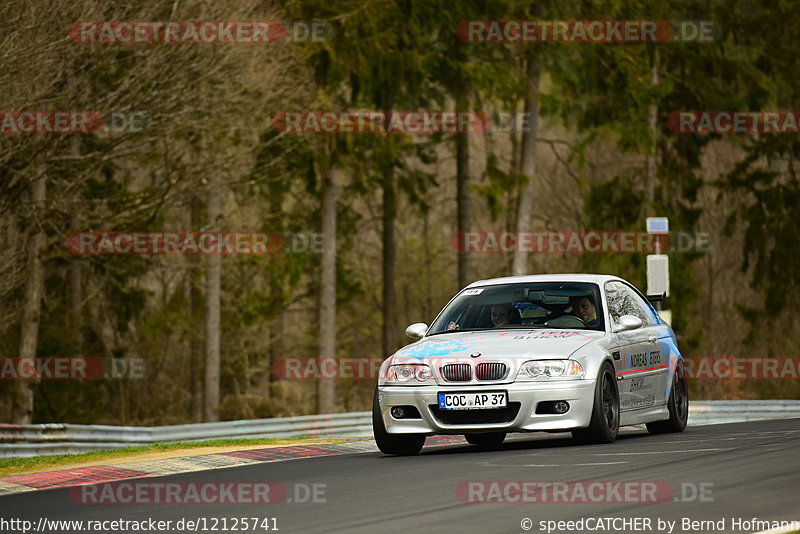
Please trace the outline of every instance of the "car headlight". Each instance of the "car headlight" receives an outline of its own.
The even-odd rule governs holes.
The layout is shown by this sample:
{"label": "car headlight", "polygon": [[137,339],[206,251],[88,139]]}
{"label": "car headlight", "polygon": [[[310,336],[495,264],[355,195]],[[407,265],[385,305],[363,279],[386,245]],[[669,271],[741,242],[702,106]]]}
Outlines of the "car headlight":
{"label": "car headlight", "polygon": [[421,364],[404,364],[400,365],[391,365],[388,369],[385,381],[387,383],[413,385],[419,385],[427,382],[433,378],[431,370],[427,365]]}
{"label": "car headlight", "polygon": [[523,363],[516,378],[524,380],[574,379],[579,379],[584,377],[584,370],[581,364],[574,360],[536,360]]}

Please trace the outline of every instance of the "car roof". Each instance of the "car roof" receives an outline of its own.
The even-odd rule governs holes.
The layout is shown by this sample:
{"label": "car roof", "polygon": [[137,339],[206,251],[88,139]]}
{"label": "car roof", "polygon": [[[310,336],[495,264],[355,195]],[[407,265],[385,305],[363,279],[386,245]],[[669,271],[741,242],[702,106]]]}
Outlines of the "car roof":
{"label": "car roof", "polygon": [[534,275],[512,276],[489,279],[476,281],[468,285],[467,288],[483,287],[484,286],[509,283],[524,283],[547,282],[574,282],[595,283],[601,285],[608,281],[612,280],[625,281],[617,276],[610,275],[594,274],[569,273],[567,274],[548,274]]}

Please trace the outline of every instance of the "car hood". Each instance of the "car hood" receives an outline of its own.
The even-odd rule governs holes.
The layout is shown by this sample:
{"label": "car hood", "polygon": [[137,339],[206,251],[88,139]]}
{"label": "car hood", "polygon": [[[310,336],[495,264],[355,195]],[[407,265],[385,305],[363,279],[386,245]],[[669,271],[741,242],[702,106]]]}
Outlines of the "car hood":
{"label": "car hood", "polygon": [[602,338],[606,333],[598,331],[584,330],[549,329],[515,330],[500,330],[444,333],[424,338],[397,351],[394,355],[394,363],[411,363],[422,360],[444,358],[451,359],[474,358],[551,359],[565,359],[577,350],[587,344]]}

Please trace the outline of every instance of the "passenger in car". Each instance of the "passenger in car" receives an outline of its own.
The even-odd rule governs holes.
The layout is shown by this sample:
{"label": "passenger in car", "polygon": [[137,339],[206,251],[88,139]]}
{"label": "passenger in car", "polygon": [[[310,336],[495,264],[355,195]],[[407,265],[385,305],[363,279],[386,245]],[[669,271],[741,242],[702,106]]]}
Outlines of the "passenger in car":
{"label": "passenger in car", "polygon": [[571,314],[583,320],[586,324],[586,326],[594,327],[599,325],[599,320],[597,316],[595,306],[591,298],[587,296],[570,297],[570,304],[572,308]]}
{"label": "passenger in car", "polygon": [[496,305],[491,307],[491,319],[493,327],[499,327],[511,324],[519,324],[519,311],[515,308],[509,305]]}

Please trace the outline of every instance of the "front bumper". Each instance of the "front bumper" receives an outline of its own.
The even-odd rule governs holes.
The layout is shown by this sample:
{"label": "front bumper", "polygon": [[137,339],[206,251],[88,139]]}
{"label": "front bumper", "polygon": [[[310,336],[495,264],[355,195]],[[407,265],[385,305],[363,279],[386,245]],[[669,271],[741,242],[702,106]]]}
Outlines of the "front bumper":
{"label": "front bumper", "polygon": [[[457,434],[499,431],[513,432],[570,430],[589,426],[594,399],[595,379],[566,381],[514,383],[476,386],[472,384],[440,386],[378,386],[378,399],[380,410],[387,432],[392,433]],[[509,408],[501,413],[498,409],[482,410],[458,410],[454,416],[452,409],[446,414],[440,414],[437,406],[439,392],[478,391],[507,391]],[[565,414],[536,414],[537,404],[545,401],[567,401],[571,407]],[[421,419],[395,419],[389,411],[393,406],[415,406],[421,415]],[[473,412],[485,412],[480,415]]]}

